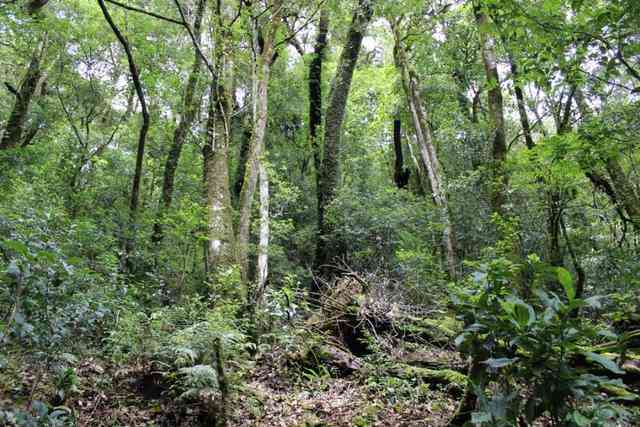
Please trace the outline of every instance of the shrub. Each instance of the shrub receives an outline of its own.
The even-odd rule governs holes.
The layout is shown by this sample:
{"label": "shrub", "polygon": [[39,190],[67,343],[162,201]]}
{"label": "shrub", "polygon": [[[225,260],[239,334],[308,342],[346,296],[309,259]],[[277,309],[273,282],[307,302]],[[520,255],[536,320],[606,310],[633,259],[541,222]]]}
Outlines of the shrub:
{"label": "shrub", "polygon": [[[575,287],[570,273],[562,268],[551,269],[540,264],[535,257],[529,257],[539,274],[530,289],[519,291],[514,280],[520,267],[505,258],[499,258],[480,266],[467,283],[468,289],[454,295],[454,302],[467,328],[455,341],[461,352],[473,358],[472,385],[480,404],[480,410],[473,414],[472,422],[484,425],[515,425],[518,417],[524,417],[529,424],[542,416],[549,417],[555,425],[597,425],[623,419],[627,413],[614,403],[614,398],[601,394],[601,390],[612,387],[625,389],[621,381],[583,371],[577,367],[577,362],[586,359],[615,374],[623,373],[611,359],[588,350],[595,341],[604,337],[614,337],[610,331],[600,329],[592,322],[576,314],[583,307],[600,308],[600,297],[576,298]],[[549,289],[549,274],[551,270],[563,291],[562,296]]]}

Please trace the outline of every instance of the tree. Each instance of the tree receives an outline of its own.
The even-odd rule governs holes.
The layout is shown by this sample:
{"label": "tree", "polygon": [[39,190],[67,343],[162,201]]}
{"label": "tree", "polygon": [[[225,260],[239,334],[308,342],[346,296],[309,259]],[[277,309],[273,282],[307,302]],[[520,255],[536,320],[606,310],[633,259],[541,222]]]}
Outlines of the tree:
{"label": "tree", "polygon": [[482,1],[474,1],[473,8],[480,38],[481,54],[485,70],[488,92],[488,99],[492,145],[492,191],[491,204],[493,211],[501,215],[505,214],[506,193],[508,182],[508,176],[505,170],[505,163],[507,152],[504,112],[501,83],[498,71],[495,40],[493,36],[488,30],[489,20],[484,8]]}
{"label": "tree", "polygon": [[400,74],[402,85],[410,110],[416,137],[422,162],[426,170],[434,203],[442,212],[442,220],[444,225],[443,238],[443,243],[449,274],[452,279],[456,277],[457,262],[454,243],[455,239],[453,226],[450,216],[448,200],[445,190],[443,175],[431,132],[426,111],[423,107],[416,74],[410,67],[403,42],[406,38],[401,29],[402,18],[391,23],[395,41],[394,50],[394,60]]}
{"label": "tree", "polygon": [[268,3],[271,15],[267,24],[262,29],[259,22],[257,9],[252,11],[253,48],[255,52],[252,81],[252,107],[253,117],[251,137],[243,185],[240,197],[240,216],[238,228],[238,257],[242,278],[245,283],[249,281],[249,253],[250,219],[254,195],[258,179],[260,160],[263,154],[265,133],[267,125],[268,111],[268,88],[270,72],[270,68],[274,59],[276,44],[276,38],[282,22],[282,10],[283,4],[277,0]]}
{"label": "tree", "polygon": [[134,250],[136,233],[140,188],[142,177],[142,171],[146,140],[150,124],[150,118],[143,89],[138,70],[134,60],[130,45],[113,20],[103,0],[97,0],[105,19],[125,51],[131,76],[140,105],[141,109],[142,123],[139,130],[136,159],[136,165],[131,190],[129,210],[129,228],[125,237],[122,263],[122,267],[125,272],[131,272],[132,267],[131,262],[131,256]]}
{"label": "tree", "polygon": [[319,267],[327,263],[331,260],[330,246],[326,240],[330,232],[330,228],[325,219],[325,214],[327,207],[335,196],[339,182],[339,168],[342,126],[350,87],[365,32],[373,13],[372,5],[370,0],[359,0],[356,5],[343,50],[340,57],[337,70],[332,83],[325,117],[323,142],[324,146],[324,152],[320,168],[318,211],[318,235],[315,265]]}

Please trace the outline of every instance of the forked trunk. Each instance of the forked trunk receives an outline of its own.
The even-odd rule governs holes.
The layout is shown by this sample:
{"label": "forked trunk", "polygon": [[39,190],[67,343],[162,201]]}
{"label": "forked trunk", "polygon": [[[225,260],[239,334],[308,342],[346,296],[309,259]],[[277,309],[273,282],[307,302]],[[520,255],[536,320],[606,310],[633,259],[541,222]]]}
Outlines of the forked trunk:
{"label": "forked trunk", "polygon": [[457,276],[457,261],[455,251],[455,238],[453,226],[450,216],[448,200],[444,187],[441,168],[429,126],[427,113],[422,106],[416,74],[411,70],[406,57],[406,53],[401,43],[402,38],[398,26],[394,25],[395,46],[394,51],[396,65],[400,73],[402,85],[408,102],[416,137],[418,143],[420,156],[427,173],[427,177],[431,188],[432,197],[435,205],[440,209],[442,221],[444,225],[443,242],[449,276],[454,280]]}

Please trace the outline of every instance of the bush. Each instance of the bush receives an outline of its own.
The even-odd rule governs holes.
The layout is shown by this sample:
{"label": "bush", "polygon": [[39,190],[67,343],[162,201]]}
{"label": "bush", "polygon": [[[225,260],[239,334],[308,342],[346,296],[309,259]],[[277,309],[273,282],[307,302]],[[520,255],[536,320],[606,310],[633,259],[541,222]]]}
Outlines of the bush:
{"label": "bush", "polygon": [[[461,352],[473,358],[472,379],[473,390],[480,402],[479,411],[473,414],[472,422],[483,425],[515,425],[521,416],[529,423],[543,416],[551,418],[555,425],[599,425],[603,423],[621,421],[627,414],[614,403],[615,398],[601,394],[602,389],[626,387],[621,381],[583,371],[577,367],[577,362],[585,359],[614,374],[623,374],[611,358],[590,351],[592,344],[603,337],[614,338],[609,330],[601,330],[592,322],[576,314],[582,308],[600,308],[600,297],[577,299],[571,274],[562,268],[551,269],[539,263],[536,257],[529,257],[538,274],[530,289],[518,290],[515,279],[520,267],[503,257],[481,265],[467,282],[468,290],[457,292],[453,299],[467,328],[455,341]],[[565,294],[561,296],[548,288],[550,271]]]}

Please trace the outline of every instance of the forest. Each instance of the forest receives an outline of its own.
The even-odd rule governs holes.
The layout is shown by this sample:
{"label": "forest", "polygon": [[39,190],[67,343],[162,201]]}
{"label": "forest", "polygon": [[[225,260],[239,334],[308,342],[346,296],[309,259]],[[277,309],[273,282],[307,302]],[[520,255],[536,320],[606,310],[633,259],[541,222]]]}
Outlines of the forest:
{"label": "forest", "polygon": [[0,426],[640,426],[640,0],[0,0]]}

